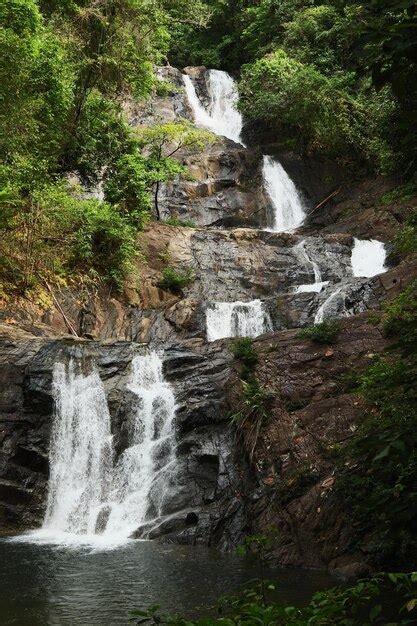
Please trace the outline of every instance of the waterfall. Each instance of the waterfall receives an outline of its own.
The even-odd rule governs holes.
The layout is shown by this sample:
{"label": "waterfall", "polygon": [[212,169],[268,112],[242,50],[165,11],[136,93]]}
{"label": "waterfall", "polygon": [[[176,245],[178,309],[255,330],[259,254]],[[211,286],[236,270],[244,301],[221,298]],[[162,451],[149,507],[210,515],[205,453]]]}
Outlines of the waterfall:
{"label": "waterfall", "polygon": [[72,359],[67,367],[61,363],[55,364],[53,371],[53,391],[55,402],[55,411],[50,444],[50,472],[47,507],[43,528],[71,534],[94,534],[96,521],[101,505],[107,498],[113,460],[113,453],[109,411],[102,383],[96,370],[87,375],[77,371],[77,364]]}
{"label": "waterfall", "polygon": [[90,543],[109,547],[125,542],[143,522],[161,516],[175,478],[176,460],[174,418],[175,414],[175,398],[171,386],[164,380],[161,357],[155,351],[147,355],[134,357],[127,387],[136,400],[134,408],[127,417],[128,445],[116,461],[111,432],[111,421],[102,381],[95,370],[88,374],[81,373],[79,365],[72,359],[68,366],[58,362],[53,369],[53,389],[55,409],[50,448],[50,474],[46,515],[41,529],[30,536],[35,539],[63,543]]}
{"label": "waterfall", "polygon": [[131,377],[127,387],[136,397],[138,402],[136,411],[132,413],[129,425],[130,445],[122,454],[115,467],[113,484],[112,505],[105,533],[111,535],[123,534],[128,537],[149,515],[153,518],[161,515],[175,470],[175,432],[174,428],[175,400],[172,387],[164,380],[161,357],[153,351],[149,356],[138,356],[133,359]]}
{"label": "waterfall", "polygon": [[210,342],[220,339],[230,337],[255,337],[272,330],[272,324],[268,313],[264,309],[261,300],[255,300],[250,302],[218,302],[214,303],[207,308],[206,315],[206,320],[207,340]]}
{"label": "waterfall", "polygon": [[351,261],[352,269],[354,277],[371,277],[386,272],[387,268],[385,267],[386,253],[385,247],[382,242],[375,240],[360,240],[354,237],[354,246],[352,250]]}
{"label": "waterfall", "polygon": [[207,85],[209,100],[209,104],[207,110],[201,103],[198,97],[193,83],[191,79],[188,75],[184,75],[184,82],[187,95],[190,105],[193,111],[196,123],[210,130],[218,135],[226,137],[237,143],[242,143],[240,136],[242,128],[242,117],[236,107],[238,100],[238,93],[235,82],[229,74],[223,71],[215,70],[208,70]]}
{"label": "waterfall", "polygon": [[339,287],[333,292],[332,292],[319,308],[316,313],[314,320],[314,324],[318,324],[323,322],[327,319],[337,317],[339,306],[336,300],[340,300],[342,307],[342,311],[343,315],[346,315],[345,304],[345,296],[343,292],[343,287]]}
{"label": "waterfall", "polygon": [[294,229],[301,225],[305,217],[303,208],[301,198],[293,182],[285,171],[281,164],[270,156],[264,155],[263,160],[263,176],[265,189],[271,201],[273,209],[273,213],[271,226],[267,230],[271,232],[280,232]]}
{"label": "waterfall", "polygon": [[320,269],[318,265],[314,260],[310,258],[305,248],[306,241],[304,240],[295,246],[294,251],[301,261],[304,264],[312,267],[314,274],[314,283],[310,284],[301,285],[296,288],[295,293],[310,292],[314,292],[318,293],[321,292],[322,288],[328,284],[328,281],[322,281],[322,275]]}
{"label": "waterfall", "polygon": [[[227,137],[237,143],[244,145],[241,139],[241,134],[243,122],[242,117],[236,107],[239,97],[236,85],[232,77],[224,71],[214,70],[208,70],[207,84],[209,99],[209,106],[205,108],[199,98],[192,80],[189,75],[184,75],[184,83],[189,103],[193,111],[196,124],[207,128],[218,135]],[[264,155],[263,160],[263,174],[264,186],[272,204],[273,212],[270,226],[266,230],[273,232],[280,232],[294,229],[301,225],[305,217],[305,214],[300,196],[293,182],[278,161],[270,156]]]}

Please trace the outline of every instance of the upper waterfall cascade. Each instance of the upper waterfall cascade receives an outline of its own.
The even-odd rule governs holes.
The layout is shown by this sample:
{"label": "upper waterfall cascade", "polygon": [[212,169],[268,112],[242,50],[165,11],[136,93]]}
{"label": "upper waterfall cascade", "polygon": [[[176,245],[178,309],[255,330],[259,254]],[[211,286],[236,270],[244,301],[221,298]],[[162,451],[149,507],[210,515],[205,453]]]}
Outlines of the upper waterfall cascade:
{"label": "upper waterfall cascade", "polygon": [[175,414],[175,398],[171,387],[163,378],[161,358],[156,352],[134,358],[128,388],[137,399],[136,407],[130,411],[128,425],[128,444],[117,460],[114,448],[109,411],[102,382],[96,370],[87,375],[80,373],[78,364],[72,360],[67,366],[61,363],[55,365],[53,375],[53,390],[56,407],[53,425],[50,453],[51,476],[49,481],[47,509],[42,529],[37,534],[40,539],[73,543],[98,543],[102,545],[115,545],[127,540],[138,527],[162,515],[166,498],[175,475],[176,460],[174,418]]}
{"label": "upper waterfall cascade", "polygon": [[272,232],[281,232],[295,229],[302,224],[305,218],[305,214],[300,195],[295,185],[282,166],[277,160],[270,156],[264,155],[263,160],[263,176],[265,189],[272,202],[273,212],[271,224],[267,229]]}
{"label": "upper waterfall cascade", "polygon": [[255,337],[273,329],[269,315],[264,309],[262,302],[258,299],[250,302],[220,302],[214,303],[207,308],[206,317],[207,339],[209,342],[228,337],[244,336]]}
{"label": "upper waterfall cascade", "polygon": [[[238,93],[236,85],[232,77],[224,71],[214,70],[208,70],[207,88],[209,99],[208,108],[204,107],[197,94],[193,81],[188,75],[184,75],[184,83],[188,99],[193,112],[196,123],[212,131],[217,135],[224,136],[243,145],[241,134],[243,124],[242,117],[236,107],[238,100]],[[271,202],[272,209],[267,230],[273,232],[280,232],[294,229],[302,224],[305,216],[301,198],[294,184],[280,163],[274,157],[264,155],[263,160],[263,166],[262,170],[265,190]]]}
{"label": "upper waterfall cascade", "polygon": [[187,96],[197,124],[207,128],[218,135],[226,137],[237,143],[243,144],[241,139],[242,123],[242,117],[236,107],[238,99],[238,92],[233,78],[227,72],[216,70],[208,70],[207,86],[209,98],[209,104],[207,110],[202,104],[198,96],[192,80],[188,75],[184,75],[184,82]]}

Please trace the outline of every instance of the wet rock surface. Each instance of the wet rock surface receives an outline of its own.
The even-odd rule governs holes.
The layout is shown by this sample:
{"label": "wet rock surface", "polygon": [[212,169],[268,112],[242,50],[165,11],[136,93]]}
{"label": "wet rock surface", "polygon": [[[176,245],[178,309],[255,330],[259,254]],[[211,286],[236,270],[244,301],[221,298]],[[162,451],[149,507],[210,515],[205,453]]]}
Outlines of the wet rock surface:
{"label": "wet rock surface", "polygon": [[[54,404],[52,385],[52,371],[55,363],[76,359],[87,374],[94,365],[98,370],[106,391],[112,422],[116,453],[121,454],[128,442],[124,429],[128,412],[134,410],[135,399],[126,389],[132,358],[145,350],[136,344],[121,342],[105,345],[86,341],[37,339],[19,331],[7,330],[0,338],[0,370],[5,391],[0,397],[0,528],[7,533],[35,528],[41,525],[45,509],[48,477],[48,455]],[[246,516],[241,501],[232,514],[228,509],[235,493],[241,491],[239,463],[234,454],[233,435],[228,425],[224,387],[228,378],[231,354],[220,346],[207,347],[198,342],[192,342],[188,346],[184,344],[165,352],[166,379],[173,385],[177,401],[177,468],[174,486],[167,502],[164,518],[149,529],[138,529],[137,537],[152,531],[152,537],[175,533],[175,539],[182,542],[193,542],[230,548],[241,540],[242,524],[226,525],[223,517]],[[104,509],[98,520],[99,532],[103,532],[109,512]]]}

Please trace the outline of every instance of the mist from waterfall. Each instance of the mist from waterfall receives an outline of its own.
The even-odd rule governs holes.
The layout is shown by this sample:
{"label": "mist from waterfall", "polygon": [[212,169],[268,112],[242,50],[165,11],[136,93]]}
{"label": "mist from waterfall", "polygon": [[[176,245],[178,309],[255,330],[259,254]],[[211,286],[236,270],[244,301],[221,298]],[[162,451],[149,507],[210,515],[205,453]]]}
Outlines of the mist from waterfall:
{"label": "mist from waterfall", "polygon": [[57,363],[53,371],[53,390],[55,409],[50,447],[50,473],[47,508],[42,529],[28,536],[35,541],[73,545],[90,544],[108,548],[122,544],[145,522],[161,516],[175,476],[176,456],[174,419],[176,410],[173,389],[164,379],[162,358],[155,352],[133,358],[127,389],[136,400],[127,417],[127,445],[117,460],[113,443],[110,415],[102,381],[96,369],[87,374],[82,372],[80,363],[71,358],[68,365]]}
{"label": "mist from waterfall", "polygon": [[263,177],[265,190],[271,201],[273,210],[270,226],[266,230],[273,232],[281,232],[295,229],[302,224],[305,218],[305,213],[300,195],[297,190],[295,185],[279,162],[271,156],[264,155],[263,160]]}
{"label": "mist from waterfall", "polygon": [[220,339],[230,337],[256,337],[272,330],[272,324],[268,313],[264,309],[262,302],[258,300],[247,302],[217,302],[210,305],[206,311],[206,322],[207,340],[210,342]]}
{"label": "mist from waterfall", "polygon": [[194,114],[196,124],[205,127],[220,136],[226,137],[237,143],[242,144],[241,136],[242,126],[242,117],[236,107],[238,100],[238,92],[235,82],[231,76],[226,72],[218,70],[209,70],[207,73],[207,87],[209,99],[209,103],[207,108],[204,107],[197,94],[193,81],[188,75],[184,75],[184,82],[187,95],[189,102]]}

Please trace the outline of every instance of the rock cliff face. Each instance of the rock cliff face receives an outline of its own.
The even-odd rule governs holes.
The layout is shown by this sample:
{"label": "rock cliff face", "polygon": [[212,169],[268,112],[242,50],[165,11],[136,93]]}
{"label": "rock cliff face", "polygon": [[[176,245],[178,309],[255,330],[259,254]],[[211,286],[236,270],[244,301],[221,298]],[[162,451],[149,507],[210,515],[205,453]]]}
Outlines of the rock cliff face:
{"label": "rock cliff face", "polygon": [[[385,200],[396,181],[364,181],[336,164],[298,158],[267,144],[268,139],[246,127],[247,148],[220,137],[202,151],[179,151],[177,156],[193,176],[162,187],[159,202],[163,219],[170,216],[194,221],[196,227],[176,227],[154,221],[138,236],[142,257],[138,260],[139,280],[127,281],[123,294],[114,294],[104,287],[93,290],[72,284],[55,295],[60,307],[41,308],[33,303],[18,302],[0,311],[0,525],[1,532],[15,532],[39,526],[44,516],[48,478],[50,434],[54,410],[52,375],[54,362],[76,356],[88,368],[94,362],[105,387],[117,455],[126,448],[125,425],[130,408],[126,385],[133,357],[149,348],[164,350],[164,373],[175,390],[178,479],[165,515],[152,525],[139,527],[134,535],[232,548],[246,532],[265,532],[272,524],[278,527],[280,539],[274,554],[279,564],[337,569],[363,561],[363,555],[349,553],[349,521],[334,493],[333,450],[346,442],[362,419],[363,407],[342,388],[343,375],[368,363],[370,356],[386,345],[378,328],[369,322],[368,311],[378,307],[381,301],[398,293],[417,273],[413,260],[396,264],[392,257],[388,272],[372,278],[353,277],[351,261],[353,237],[381,239],[389,242],[410,211],[410,203]],[[229,340],[207,343],[206,314],[215,303],[248,302],[259,299],[269,320],[268,333],[254,342],[259,358],[257,376],[274,397],[270,416],[262,428],[251,467],[229,422],[241,396],[239,365],[231,353]],[[262,183],[262,153],[277,155],[302,192],[309,209],[305,224],[295,232],[275,233],[265,230],[271,203]],[[125,109],[133,126],[193,118],[186,98],[181,72],[173,68],[159,68],[158,77],[165,83],[164,94],[141,106],[126,100]],[[334,345],[323,347],[298,337],[298,328],[312,325],[320,308],[326,304],[329,317],[343,317],[342,331]],[[188,274],[190,280],[180,291],[160,286],[165,268]],[[186,68],[203,103],[208,101],[206,68]],[[322,289],[299,289],[317,283],[315,265],[320,269]],[[68,337],[67,319],[80,337]]]}

